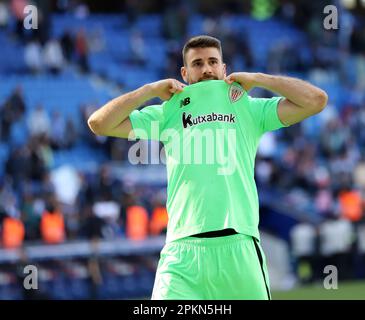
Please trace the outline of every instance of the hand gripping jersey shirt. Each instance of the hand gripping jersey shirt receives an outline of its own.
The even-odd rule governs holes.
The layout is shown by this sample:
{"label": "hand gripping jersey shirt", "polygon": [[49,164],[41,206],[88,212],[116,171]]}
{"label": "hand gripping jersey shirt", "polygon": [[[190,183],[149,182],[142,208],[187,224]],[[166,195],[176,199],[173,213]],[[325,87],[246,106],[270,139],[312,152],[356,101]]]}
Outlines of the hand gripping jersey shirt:
{"label": "hand gripping jersey shirt", "polygon": [[186,86],[182,92],[175,94],[161,105],[152,105],[132,112],[129,116],[136,138],[162,141],[165,150],[168,182],[166,207],[168,214],[168,222],[166,243],[195,234],[229,228],[234,228],[237,232],[259,238],[258,226],[259,220],[259,201],[254,176],[254,163],[260,137],[266,132],[284,127],[277,114],[277,107],[281,97],[268,98],[253,98],[237,83],[228,84],[222,80],[208,80]]}

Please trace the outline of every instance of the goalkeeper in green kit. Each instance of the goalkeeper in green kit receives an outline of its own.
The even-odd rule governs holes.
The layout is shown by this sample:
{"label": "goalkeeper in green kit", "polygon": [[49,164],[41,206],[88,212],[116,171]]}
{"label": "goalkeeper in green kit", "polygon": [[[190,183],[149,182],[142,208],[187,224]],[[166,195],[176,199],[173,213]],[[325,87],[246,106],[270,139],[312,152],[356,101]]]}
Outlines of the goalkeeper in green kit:
{"label": "goalkeeper in green kit", "polygon": [[[190,39],[183,48],[183,65],[181,75],[187,85],[175,79],[167,79],[147,84],[112,100],[93,113],[88,120],[89,127],[95,134],[122,138],[159,140],[164,144],[168,179],[167,198],[168,223],[166,243],[161,252],[151,299],[271,299],[269,281],[265,256],[261,248],[258,228],[259,218],[259,203],[254,177],[254,162],[260,138],[265,132],[289,126],[320,112],[326,106],[328,97],[324,91],[304,81],[293,78],[256,73],[236,72],[227,76],[220,41],[213,37],[202,35]],[[269,99],[249,97],[248,92],[254,87],[266,88],[280,96]],[[164,102],[160,105],[153,105],[137,110],[144,102],[159,96]]]}

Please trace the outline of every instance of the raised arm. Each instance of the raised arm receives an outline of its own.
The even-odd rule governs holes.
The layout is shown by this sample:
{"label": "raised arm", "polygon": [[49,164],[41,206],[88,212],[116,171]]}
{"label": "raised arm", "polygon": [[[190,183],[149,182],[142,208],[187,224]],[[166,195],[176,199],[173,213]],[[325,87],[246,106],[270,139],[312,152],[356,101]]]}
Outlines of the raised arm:
{"label": "raised arm", "polygon": [[328,97],[325,91],[305,81],[295,78],[280,76],[276,76],[260,73],[233,73],[226,78],[226,82],[231,83],[234,81],[239,82],[247,91],[254,87],[261,87],[270,90],[284,97],[280,102],[278,108],[278,114],[280,121],[286,125],[292,125],[322,111],[327,104]]}
{"label": "raised arm", "polygon": [[155,97],[159,97],[163,100],[167,100],[176,92],[181,92],[185,85],[177,80],[173,79],[165,79],[145,85],[133,91],[120,96],[110,101],[92,114],[88,120],[88,125],[92,132],[97,135],[127,138],[131,132],[132,128],[129,118],[130,113],[145,102]]}

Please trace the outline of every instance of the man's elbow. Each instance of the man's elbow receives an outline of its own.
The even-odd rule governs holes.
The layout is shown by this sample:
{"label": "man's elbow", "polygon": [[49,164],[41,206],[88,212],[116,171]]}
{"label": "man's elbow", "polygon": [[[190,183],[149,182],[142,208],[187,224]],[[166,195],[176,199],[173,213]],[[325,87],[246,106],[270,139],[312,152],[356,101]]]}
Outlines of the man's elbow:
{"label": "man's elbow", "polygon": [[318,90],[320,91],[316,94],[315,101],[315,105],[314,103],[316,113],[318,113],[324,110],[324,109],[327,105],[328,100],[328,96],[326,92],[322,90]]}
{"label": "man's elbow", "polygon": [[102,130],[101,128],[100,121],[99,121],[92,115],[88,118],[87,122],[90,129],[95,135],[101,135],[99,136],[105,135]]}

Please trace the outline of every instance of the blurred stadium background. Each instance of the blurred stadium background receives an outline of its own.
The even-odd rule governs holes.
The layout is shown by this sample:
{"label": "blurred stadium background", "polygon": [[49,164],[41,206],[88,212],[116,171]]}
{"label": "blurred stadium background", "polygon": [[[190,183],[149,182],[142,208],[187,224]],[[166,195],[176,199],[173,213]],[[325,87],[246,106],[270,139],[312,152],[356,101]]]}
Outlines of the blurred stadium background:
{"label": "blurred stadium background", "polygon": [[[110,99],[146,83],[169,77],[180,78],[181,48],[188,37],[204,33],[222,39],[224,58],[230,72],[239,70],[289,75],[308,80],[326,90],[329,96],[329,105],[321,114],[284,130],[266,134],[260,145],[256,166],[256,179],[259,191],[262,243],[267,256],[274,299],[365,299],[365,220],[365,0],[313,1],[295,0],[165,1],[152,0],[96,1],[56,0],[50,1],[0,0],[0,235],[0,299],[119,299],[150,298],[159,252],[163,245],[166,222],[166,174],[164,165],[132,165],[128,160],[129,141],[95,136],[88,129],[86,120],[91,113]],[[24,268],[28,263],[38,267],[38,290],[23,290]],[[325,30],[323,8],[332,2],[338,9],[338,30]],[[337,290],[326,290],[323,286],[325,265],[335,265],[338,269],[339,282]],[[34,4],[38,9],[38,29],[28,30],[23,28],[24,6]],[[270,98],[271,92],[255,89],[252,95]],[[157,153],[146,156],[158,157]]]}

